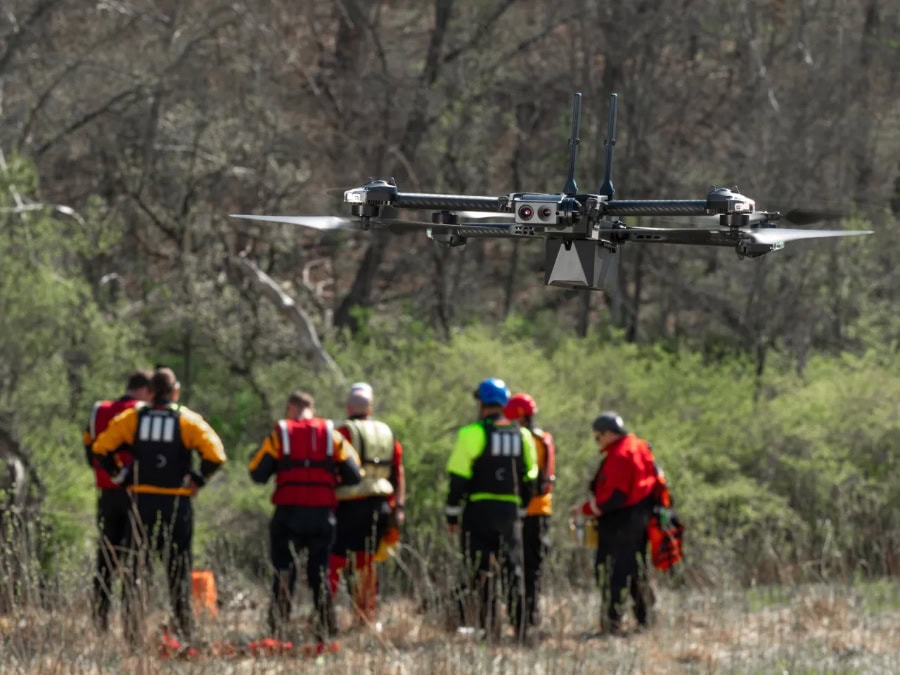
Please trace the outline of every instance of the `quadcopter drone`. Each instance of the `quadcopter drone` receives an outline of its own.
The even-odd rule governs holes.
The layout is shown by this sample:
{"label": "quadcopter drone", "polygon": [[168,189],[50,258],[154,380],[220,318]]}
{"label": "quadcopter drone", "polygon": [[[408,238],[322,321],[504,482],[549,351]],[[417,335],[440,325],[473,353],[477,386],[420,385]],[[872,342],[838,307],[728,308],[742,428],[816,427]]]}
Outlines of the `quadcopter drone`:
{"label": "quadcopter drone", "polygon": [[[581,111],[581,93],[574,94],[568,176],[561,194],[518,192],[499,197],[399,192],[394,178],[376,180],[344,192],[343,202],[350,205],[351,217],[232,215],[236,218],[296,224],[320,230],[347,229],[385,229],[396,232],[422,230],[435,242],[446,247],[464,246],[470,238],[545,239],[545,285],[611,291],[617,284],[620,246],[628,242],[734,247],[739,258],[755,258],[782,248],[787,241],[868,234],[872,231],[820,230],[778,228],[775,223],[782,219],[795,224],[809,224],[827,217],[821,213],[793,210],[785,214],[756,210],[755,201],[730,188],[713,187],[703,200],[617,200],[611,176],[615,141],[617,94],[611,94],[604,180],[597,193],[580,193],[575,178]],[[619,219],[626,216],[689,217],[694,221],[710,221],[710,227],[657,228],[628,226]],[[397,219],[399,209],[432,211],[431,222]]]}

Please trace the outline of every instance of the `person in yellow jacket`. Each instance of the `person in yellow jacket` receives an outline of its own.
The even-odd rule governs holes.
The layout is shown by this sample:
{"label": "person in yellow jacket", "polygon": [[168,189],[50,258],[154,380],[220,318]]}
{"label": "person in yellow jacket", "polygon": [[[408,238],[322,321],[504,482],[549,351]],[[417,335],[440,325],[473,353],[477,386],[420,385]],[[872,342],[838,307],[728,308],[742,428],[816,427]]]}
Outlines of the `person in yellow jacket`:
{"label": "person in yellow jacket", "polygon": [[[150,570],[150,552],[155,551],[167,564],[166,571],[176,633],[183,643],[192,638],[191,587],[193,516],[191,499],[226,461],[222,441],[209,424],[198,414],[179,404],[180,386],[173,371],[168,368],[157,368],[151,378],[152,402],[145,407],[128,409],[116,416],[94,442],[93,452],[118,483],[125,485],[133,497],[137,518],[130,530],[130,546],[134,552],[129,591],[125,595],[123,610],[126,638],[138,643],[142,638],[145,609],[141,591],[145,591]],[[115,460],[115,453],[130,450],[132,463],[122,470]],[[200,455],[199,471],[192,468],[193,451]]]}
{"label": "person in yellow jacket", "polygon": [[521,556],[521,520],[533,493],[538,473],[532,433],[503,417],[503,408],[509,399],[509,390],[501,379],[492,378],[481,382],[475,392],[479,407],[479,420],[460,429],[457,440],[447,465],[450,481],[445,511],[449,532],[453,535],[459,534],[461,520],[462,547],[475,573],[480,599],[478,617],[479,625],[489,634],[497,635],[500,627],[497,621],[493,577],[496,568],[502,570],[502,584],[505,588],[509,613],[518,639],[524,639],[526,631]]}
{"label": "person in yellow jacket", "polygon": [[526,617],[530,626],[537,626],[540,621],[539,602],[538,598],[544,560],[549,549],[549,528],[552,511],[552,489],[555,482],[555,459],[556,455],[554,439],[550,433],[534,426],[534,417],[538,410],[535,400],[527,393],[519,393],[512,396],[504,408],[504,416],[532,432],[535,445],[538,469],[538,478],[535,491],[528,505],[522,531]]}

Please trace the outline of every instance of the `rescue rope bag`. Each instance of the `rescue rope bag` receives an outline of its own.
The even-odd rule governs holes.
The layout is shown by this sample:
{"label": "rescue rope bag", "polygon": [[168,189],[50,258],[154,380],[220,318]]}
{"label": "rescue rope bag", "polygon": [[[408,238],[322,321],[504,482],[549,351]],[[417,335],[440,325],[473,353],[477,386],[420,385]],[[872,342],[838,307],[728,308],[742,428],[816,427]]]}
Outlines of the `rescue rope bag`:
{"label": "rescue rope bag", "polygon": [[683,559],[683,536],[685,528],[672,508],[673,502],[666,480],[664,472],[657,466],[657,483],[654,490],[654,496],[656,503],[652,516],[648,524],[647,534],[650,545],[651,561],[654,567],[664,571],[669,570]]}
{"label": "rescue rope bag", "polygon": [[652,563],[655,568],[665,571],[670,569],[676,564],[683,560],[683,535],[685,527],[671,509],[660,507],[649,521],[647,533],[650,545]]}

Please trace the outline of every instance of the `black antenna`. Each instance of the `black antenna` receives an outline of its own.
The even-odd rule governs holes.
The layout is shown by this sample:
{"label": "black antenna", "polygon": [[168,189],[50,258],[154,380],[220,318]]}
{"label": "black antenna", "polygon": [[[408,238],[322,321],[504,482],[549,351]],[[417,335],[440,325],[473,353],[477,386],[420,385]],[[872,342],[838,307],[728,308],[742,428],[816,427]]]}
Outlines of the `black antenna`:
{"label": "black antenna", "polygon": [[578,188],[575,180],[575,176],[578,144],[580,140],[579,136],[582,94],[579,92],[574,95],[571,132],[569,141],[570,149],[570,159],[568,169],[568,177],[564,189],[564,193],[568,196],[573,196],[577,194]]}
{"label": "black antenna", "polygon": [[610,106],[608,128],[608,136],[606,142],[606,163],[604,179],[599,191],[599,195],[605,195],[608,200],[612,200],[615,192],[611,176],[612,170],[614,147],[616,142],[615,138],[617,99],[617,94],[610,94]]}

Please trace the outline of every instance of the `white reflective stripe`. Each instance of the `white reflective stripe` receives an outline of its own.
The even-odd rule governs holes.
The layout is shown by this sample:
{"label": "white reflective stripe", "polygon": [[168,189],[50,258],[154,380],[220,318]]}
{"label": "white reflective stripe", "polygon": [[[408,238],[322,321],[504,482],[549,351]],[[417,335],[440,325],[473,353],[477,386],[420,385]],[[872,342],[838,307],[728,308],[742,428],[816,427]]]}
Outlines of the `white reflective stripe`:
{"label": "white reflective stripe", "polygon": [[169,417],[164,420],[162,439],[165,442],[171,442],[174,440],[175,424],[175,418]]}
{"label": "white reflective stripe", "polygon": [[96,424],[97,419],[97,414],[103,402],[99,401],[94,404],[91,414],[89,424],[89,431],[90,437],[92,441],[96,439],[97,435]]}
{"label": "white reflective stripe", "polygon": [[326,434],[327,444],[326,455],[329,457],[333,457],[334,451],[334,425],[333,421],[329,419],[330,420],[326,420]]}
{"label": "white reflective stripe", "polygon": [[148,441],[150,437],[150,433],[151,419],[149,415],[144,415],[141,419],[140,427],[138,435],[139,440],[144,441]]}
{"label": "white reflective stripe", "polygon": [[521,435],[503,432],[495,432],[491,433],[491,439],[490,443],[492,456],[516,457],[521,456]]}
{"label": "white reflective stripe", "polygon": [[285,420],[281,420],[277,423],[281,433],[282,451],[284,457],[290,456],[290,441],[288,433],[287,424]]}
{"label": "white reflective stripe", "polygon": [[151,429],[150,436],[151,441],[159,441],[162,436],[162,432],[163,418],[155,415],[152,419],[152,425]]}
{"label": "white reflective stripe", "polygon": [[459,516],[462,512],[462,506],[445,506],[445,514],[449,516]]}

